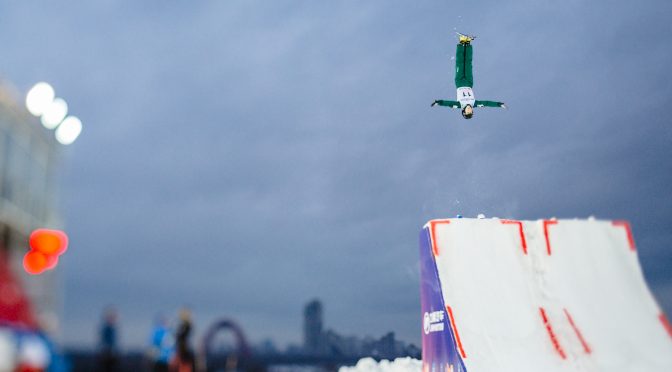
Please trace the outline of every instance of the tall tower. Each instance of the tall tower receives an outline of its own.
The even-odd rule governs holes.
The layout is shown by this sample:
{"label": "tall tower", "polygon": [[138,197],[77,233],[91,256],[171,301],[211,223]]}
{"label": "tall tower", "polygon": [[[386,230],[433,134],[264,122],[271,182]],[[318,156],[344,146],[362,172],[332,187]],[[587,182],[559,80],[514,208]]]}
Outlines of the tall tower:
{"label": "tall tower", "polygon": [[323,327],[323,310],[321,302],[316,299],[307,304],[304,309],[304,350],[310,354],[318,354],[322,351]]}

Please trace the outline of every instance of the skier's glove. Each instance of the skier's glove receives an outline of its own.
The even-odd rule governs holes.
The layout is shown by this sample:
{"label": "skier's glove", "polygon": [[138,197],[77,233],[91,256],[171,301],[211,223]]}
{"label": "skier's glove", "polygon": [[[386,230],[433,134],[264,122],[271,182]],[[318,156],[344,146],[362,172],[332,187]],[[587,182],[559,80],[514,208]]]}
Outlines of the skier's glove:
{"label": "skier's glove", "polygon": [[438,100],[435,100],[431,105],[431,107],[433,107],[437,105],[438,104]]}

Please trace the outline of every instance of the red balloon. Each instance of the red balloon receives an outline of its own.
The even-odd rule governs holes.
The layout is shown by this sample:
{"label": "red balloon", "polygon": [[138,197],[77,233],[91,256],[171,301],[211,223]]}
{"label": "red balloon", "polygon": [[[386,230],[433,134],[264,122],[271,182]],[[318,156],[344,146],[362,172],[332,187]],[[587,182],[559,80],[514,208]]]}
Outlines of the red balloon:
{"label": "red balloon", "polygon": [[37,251],[31,250],[24,256],[23,265],[26,272],[33,275],[41,274],[46,268],[47,264],[47,257],[42,253]]}
{"label": "red balloon", "polygon": [[56,267],[59,261],[59,256],[57,255],[50,255],[46,257],[47,262],[46,260],[45,270],[50,270]]}
{"label": "red balloon", "polygon": [[68,238],[64,232],[59,230],[43,229],[37,229],[31,233],[29,243],[32,249],[39,251],[47,255],[61,255],[67,250]]}

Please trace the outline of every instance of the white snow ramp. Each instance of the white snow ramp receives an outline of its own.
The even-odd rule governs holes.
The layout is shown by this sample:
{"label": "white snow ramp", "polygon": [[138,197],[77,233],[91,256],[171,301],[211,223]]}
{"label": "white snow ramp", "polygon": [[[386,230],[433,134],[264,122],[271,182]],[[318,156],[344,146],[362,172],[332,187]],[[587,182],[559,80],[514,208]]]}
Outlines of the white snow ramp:
{"label": "white snow ramp", "polygon": [[672,372],[672,331],[666,318],[649,290],[642,274],[629,224],[621,221],[565,220],[517,221],[493,219],[450,219],[429,221],[421,233],[423,332],[423,371],[655,371]]}

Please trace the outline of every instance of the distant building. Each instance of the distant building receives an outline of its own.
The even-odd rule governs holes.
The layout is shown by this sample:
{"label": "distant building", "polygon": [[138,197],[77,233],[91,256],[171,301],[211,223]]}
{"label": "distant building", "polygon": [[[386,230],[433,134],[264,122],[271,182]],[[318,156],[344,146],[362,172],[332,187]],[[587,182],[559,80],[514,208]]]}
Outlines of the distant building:
{"label": "distant building", "polygon": [[397,346],[395,340],[395,336],[394,332],[390,332],[382,337],[378,342],[378,352],[380,357],[386,359],[394,359],[398,353],[396,346]]}
{"label": "distant building", "polygon": [[304,307],[304,345],[303,352],[309,355],[327,357],[360,357],[369,356],[386,359],[409,356],[420,359],[420,349],[414,345],[409,345],[401,341],[396,340],[394,332],[389,332],[378,340],[371,337],[360,338],[355,336],[344,336],[331,329],[325,330],[323,320],[323,308],[320,300],[313,300]]}
{"label": "distant building", "polygon": [[304,348],[305,352],[312,355],[321,354],[324,352],[323,333],[323,308],[321,302],[316,299],[307,304],[304,309]]}
{"label": "distant building", "polygon": [[39,325],[52,333],[57,326],[58,313],[61,306],[59,281],[55,271],[50,271],[38,276],[30,276],[23,271],[22,266],[23,255],[28,249],[28,238],[32,230],[43,227],[57,228],[61,225],[56,206],[55,170],[60,146],[55,139],[53,132],[44,129],[38,120],[28,113],[19,94],[13,92],[10,86],[0,81],[0,260],[7,260],[13,277],[18,278],[22,291],[26,293]]}
{"label": "distant building", "polygon": [[331,356],[341,357],[343,356],[347,357],[363,355],[364,342],[357,337],[353,336],[343,336],[332,330],[325,331],[324,341],[326,346],[327,354]]}
{"label": "distant building", "polygon": [[279,353],[277,348],[274,342],[270,339],[265,339],[260,342],[257,345],[253,346],[253,353],[257,355],[275,355]]}

